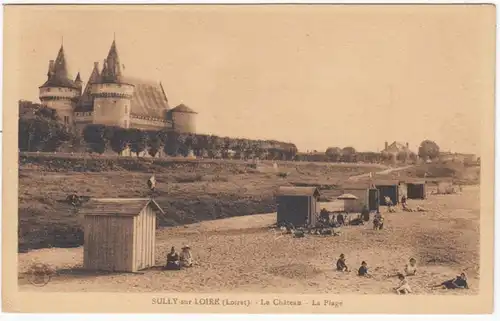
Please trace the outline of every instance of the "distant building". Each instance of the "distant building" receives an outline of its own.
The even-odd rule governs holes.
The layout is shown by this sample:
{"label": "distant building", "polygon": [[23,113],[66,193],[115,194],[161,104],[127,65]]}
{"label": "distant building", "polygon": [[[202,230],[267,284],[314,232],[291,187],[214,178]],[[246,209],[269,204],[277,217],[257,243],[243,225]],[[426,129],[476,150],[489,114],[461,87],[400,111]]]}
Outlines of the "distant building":
{"label": "distant building", "polygon": [[47,75],[47,81],[39,87],[39,97],[42,104],[56,110],[63,123],[81,131],[87,124],[100,124],[119,127],[158,130],[164,129],[190,133],[195,133],[195,117],[197,113],[183,104],[171,109],[163,87],[160,82],[148,81],[125,77],[123,73],[124,67],[120,61],[115,41],[113,41],[107,57],[104,61],[101,70],[97,61],[95,63],[85,88],[79,72],[73,81],[68,74],[64,49],[60,48],[56,60],[50,60]]}
{"label": "distant building", "polygon": [[384,152],[392,154],[396,154],[396,155],[401,152],[412,152],[409,147],[409,143],[408,142],[404,143],[395,141],[394,142],[390,144],[387,142],[385,142],[385,145],[383,150],[381,151]]}

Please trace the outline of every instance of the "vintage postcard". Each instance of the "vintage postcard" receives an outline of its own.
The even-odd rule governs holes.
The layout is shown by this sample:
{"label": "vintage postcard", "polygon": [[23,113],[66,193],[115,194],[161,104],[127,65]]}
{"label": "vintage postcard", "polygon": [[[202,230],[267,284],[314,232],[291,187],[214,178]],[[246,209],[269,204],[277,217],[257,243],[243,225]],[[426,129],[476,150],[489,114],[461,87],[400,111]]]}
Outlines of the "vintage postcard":
{"label": "vintage postcard", "polygon": [[369,313],[489,313],[493,311],[495,6],[483,5],[5,5],[4,36],[3,299],[4,310],[14,312]]}

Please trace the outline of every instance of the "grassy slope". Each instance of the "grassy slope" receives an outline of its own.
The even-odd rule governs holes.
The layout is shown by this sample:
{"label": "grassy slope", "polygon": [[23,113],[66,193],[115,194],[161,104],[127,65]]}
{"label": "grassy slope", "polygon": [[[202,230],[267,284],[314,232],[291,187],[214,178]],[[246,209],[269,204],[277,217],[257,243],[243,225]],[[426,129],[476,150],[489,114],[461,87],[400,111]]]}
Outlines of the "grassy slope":
{"label": "grassy slope", "polygon": [[151,173],[155,173],[158,183],[155,197],[169,217],[160,223],[165,226],[171,226],[227,217],[271,212],[275,210],[274,192],[278,186],[289,184],[313,184],[334,185],[339,184],[349,176],[379,170],[379,165],[331,165],[307,163],[281,162],[279,171],[289,173],[286,178],[280,177],[270,164],[263,164],[262,168],[253,168],[252,164],[239,161],[225,161],[143,160],[110,157],[93,159],[84,159],[76,157],[41,156],[21,156],[19,174],[19,250],[24,251],[31,249],[49,247],[72,247],[82,245],[83,237],[77,210],[64,202],[67,195],[76,191],[80,195],[95,197],[144,197],[148,195],[146,183]]}

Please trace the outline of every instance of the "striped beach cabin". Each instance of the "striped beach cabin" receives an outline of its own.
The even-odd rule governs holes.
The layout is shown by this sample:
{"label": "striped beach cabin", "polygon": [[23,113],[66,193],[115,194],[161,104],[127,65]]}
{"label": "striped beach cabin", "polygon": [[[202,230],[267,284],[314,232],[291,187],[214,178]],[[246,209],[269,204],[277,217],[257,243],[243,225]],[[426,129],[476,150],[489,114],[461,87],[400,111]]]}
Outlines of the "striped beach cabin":
{"label": "striped beach cabin", "polygon": [[156,217],[157,213],[164,215],[163,211],[153,199],[141,198],[114,198],[110,199],[92,199],[84,205],[80,212],[83,216],[84,234],[84,268],[90,270],[125,272],[135,272],[155,265],[155,245]]}

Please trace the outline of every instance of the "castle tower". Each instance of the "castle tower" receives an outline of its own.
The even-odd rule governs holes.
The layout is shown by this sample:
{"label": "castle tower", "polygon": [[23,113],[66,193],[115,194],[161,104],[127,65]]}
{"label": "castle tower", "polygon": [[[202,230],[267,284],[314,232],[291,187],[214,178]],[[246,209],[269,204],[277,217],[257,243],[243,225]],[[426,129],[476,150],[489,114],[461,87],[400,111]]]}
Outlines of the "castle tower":
{"label": "castle tower", "polygon": [[74,82],[77,89],[79,89],[80,96],[82,93],[82,88],[83,82],[81,80],[80,73],[78,72]]}
{"label": "castle tower", "polygon": [[98,82],[92,85],[92,96],[94,99],[94,107],[93,120],[94,124],[99,124],[129,128],[130,124],[130,116],[131,102],[134,91],[134,85],[127,83],[124,79],[122,74],[120,60],[114,39],[107,57],[104,61],[103,68]]}
{"label": "castle tower", "polygon": [[196,112],[184,104],[181,104],[176,107],[170,110],[169,109],[170,118],[172,122],[173,126],[173,130],[180,133],[196,133],[195,122]]}
{"label": "castle tower", "polygon": [[81,89],[78,89],[77,85],[69,78],[63,46],[62,44],[55,61],[49,60],[49,69],[47,75],[48,79],[43,85],[39,87],[39,98],[42,104],[48,107],[56,110],[61,120],[66,124],[70,126],[74,125],[73,113],[76,103],[81,93]]}

